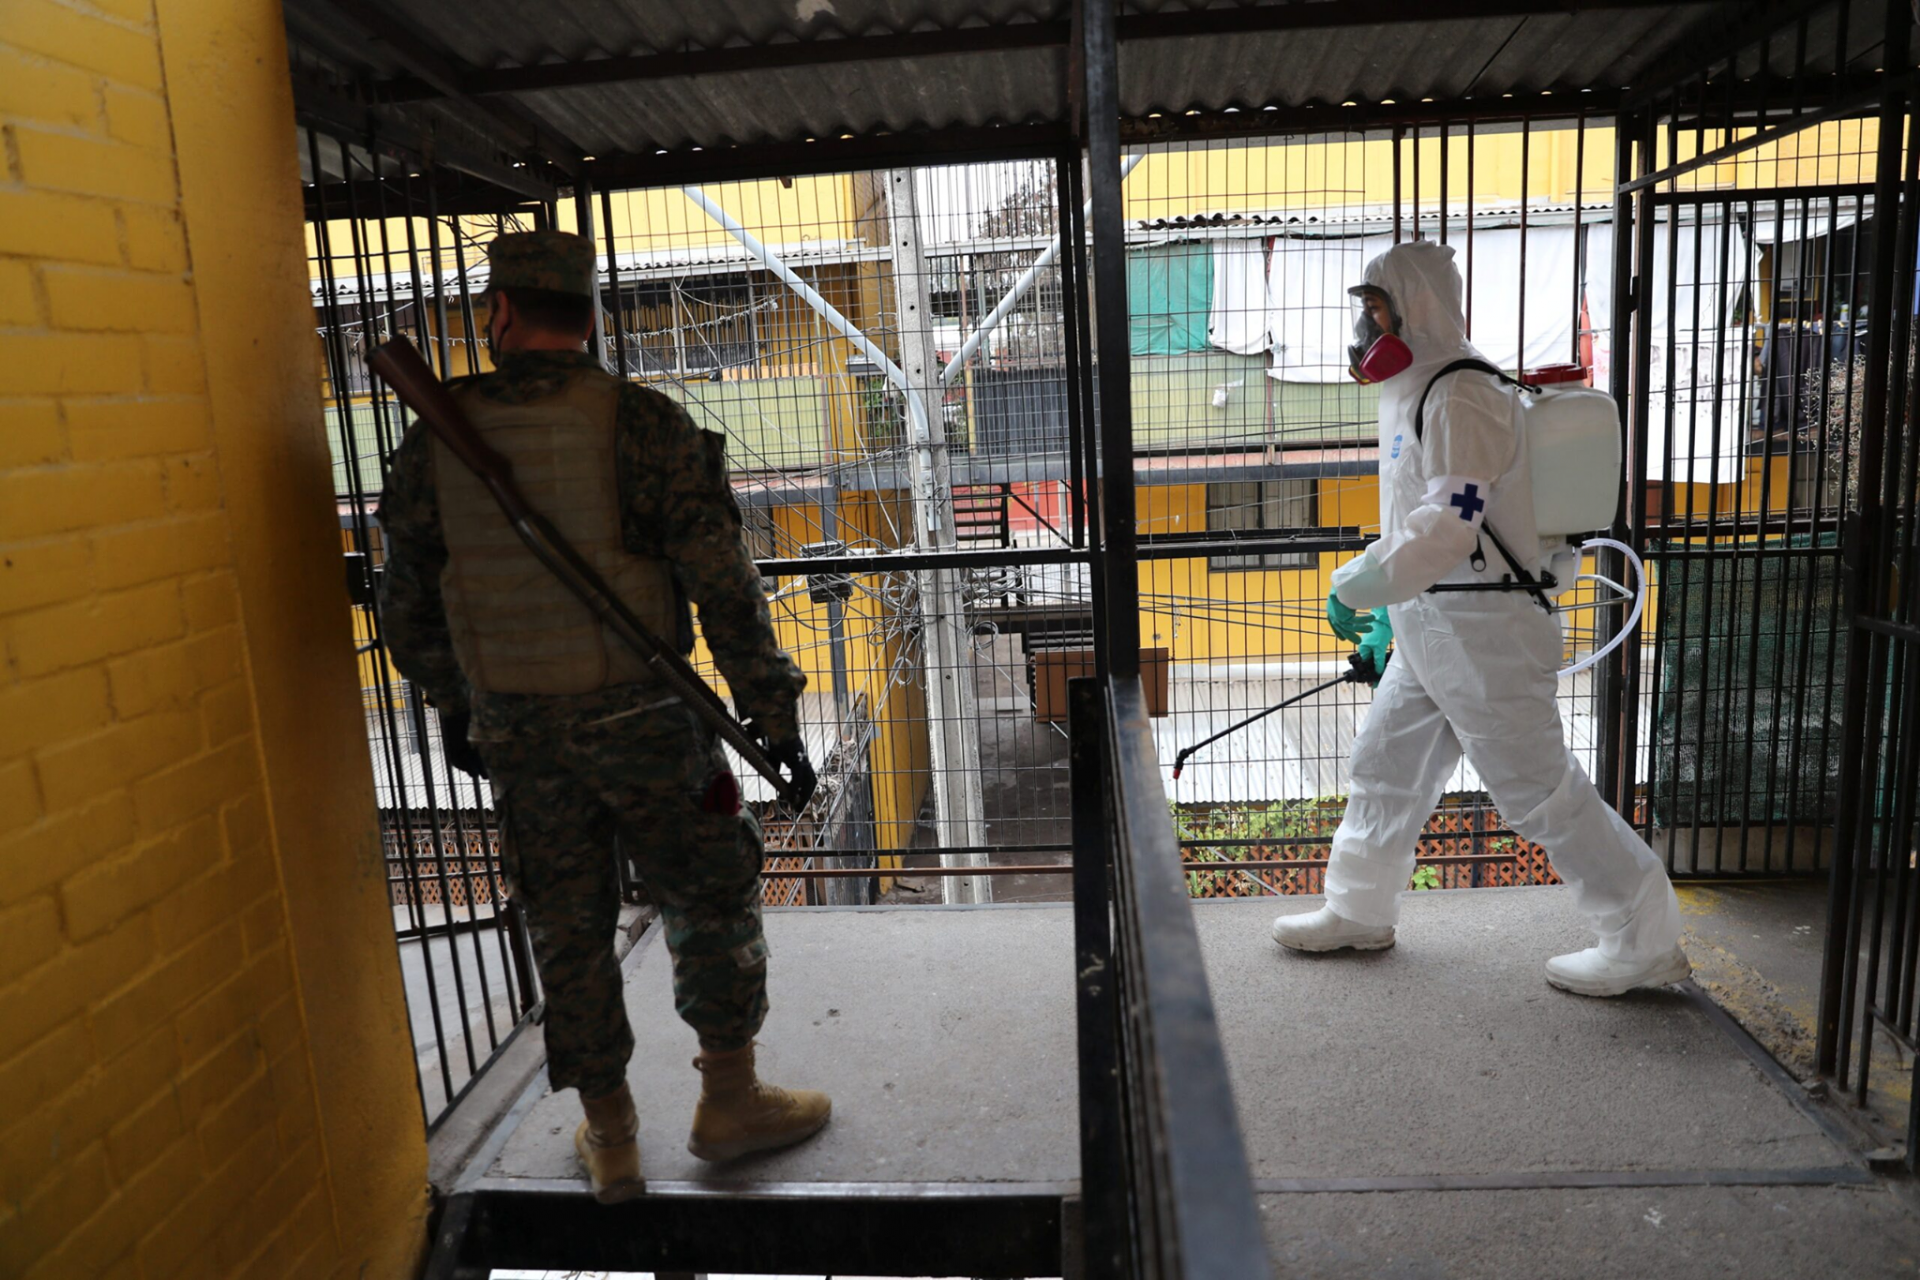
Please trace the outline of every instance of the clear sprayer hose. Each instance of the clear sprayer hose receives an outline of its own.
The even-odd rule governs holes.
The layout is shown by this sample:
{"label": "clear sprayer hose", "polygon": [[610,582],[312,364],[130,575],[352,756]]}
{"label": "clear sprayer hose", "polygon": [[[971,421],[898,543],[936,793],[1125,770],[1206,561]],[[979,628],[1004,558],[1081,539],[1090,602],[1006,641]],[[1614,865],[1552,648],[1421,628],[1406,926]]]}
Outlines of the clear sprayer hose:
{"label": "clear sprayer hose", "polygon": [[[1633,605],[1623,626],[1607,643],[1592,653],[1560,670],[1558,676],[1563,679],[1592,667],[1618,647],[1635,631],[1643,614],[1648,591],[1648,582],[1643,563],[1635,551],[1625,543],[1609,538],[1594,538],[1583,543],[1580,549],[1582,554],[1599,549],[1610,549],[1621,553],[1632,565],[1637,586],[1633,599]],[[1617,587],[1610,580],[1596,579]],[[1596,575],[1581,575],[1592,579]]]}

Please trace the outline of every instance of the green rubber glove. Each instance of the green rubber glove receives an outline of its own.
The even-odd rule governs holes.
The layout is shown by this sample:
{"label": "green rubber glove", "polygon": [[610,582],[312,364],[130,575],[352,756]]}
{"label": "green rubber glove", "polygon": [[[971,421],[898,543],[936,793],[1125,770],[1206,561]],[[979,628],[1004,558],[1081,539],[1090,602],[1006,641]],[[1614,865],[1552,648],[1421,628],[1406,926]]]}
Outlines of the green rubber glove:
{"label": "green rubber glove", "polygon": [[1366,611],[1357,612],[1340,601],[1337,592],[1330,592],[1327,601],[1326,612],[1329,625],[1333,633],[1338,639],[1350,643],[1359,643],[1365,634],[1372,615]]}
{"label": "green rubber glove", "polygon": [[1356,648],[1361,657],[1371,664],[1375,672],[1385,673],[1393,640],[1392,627],[1386,611],[1382,610],[1372,611],[1372,622]]}

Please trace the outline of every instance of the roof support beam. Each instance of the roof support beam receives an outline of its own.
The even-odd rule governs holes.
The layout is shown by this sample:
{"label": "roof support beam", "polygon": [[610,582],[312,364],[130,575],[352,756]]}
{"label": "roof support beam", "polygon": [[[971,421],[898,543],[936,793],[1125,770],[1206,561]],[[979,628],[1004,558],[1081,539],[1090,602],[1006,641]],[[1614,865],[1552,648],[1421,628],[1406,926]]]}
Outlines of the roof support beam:
{"label": "roof support beam", "polygon": [[[1637,82],[1621,103],[1624,110],[1636,110],[1653,104],[1678,86],[1706,76],[1710,68],[1739,54],[1773,32],[1783,30],[1830,4],[1833,0],[1749,0],[1745,3],[1724,3],[1717,12],[1697,24],[1688,38],[1635,78]],[[1845,67],[1835,67],[1835,74],[1844,74]]]}
{"label": "roof support beam", "polygon": [[558,197],[554,185],[543,180],[531,167],[515,167],[500,160],[477,156],[395,116],[341,96],[311,78],[295,76],[296,122],[321,133],[345,138],[362,147],[372,140],[386,156],[418,165],[428,164],[456,171],[518,195],[549,203]]}
{"label": "roof support beam", "polygon": [[398,20],[376,0],[325,0],[337,13],[387,46],[396,58],[439,96],[461,101],[505,131],[505,138],[514,144],[513,149],[533,158],[546,160],[570,175],[579,173],[581,147],[551,128],[546,122],[518,103],[484,102],[473,100],[463,83],[474,71]]}
{"label": "roof support beam", "polygon": [[[547,63],[467,72],[451,88],[417,72],[419,81],[382,84],[381,95],[395,102],[442,96],[525,92],[604,84],[686,78],[860,62],[1030,50],[1067,49],[1073,36],[1070,21],[1052,20],[885,35],[833,38]],[[1547,6],[1531,0],[1341,0],[1337,3],[1300,3],[1117,16],[1116,35],[1123,42],[1424,22],[1459,21],[1593,11],[1625,11],[1670,5],[1670,0],[1562,0]],[[364,4],[366,0],[333,0],[339,4]]]}

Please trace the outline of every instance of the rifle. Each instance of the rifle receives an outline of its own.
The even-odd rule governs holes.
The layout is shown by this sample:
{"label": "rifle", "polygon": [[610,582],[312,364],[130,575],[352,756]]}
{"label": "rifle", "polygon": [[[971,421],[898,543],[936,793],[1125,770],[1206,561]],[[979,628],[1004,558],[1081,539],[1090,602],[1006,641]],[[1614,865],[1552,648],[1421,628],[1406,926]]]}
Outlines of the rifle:
{"label": "rifle", "polygon": [[409,339],[400,336],[376,348],[367,359],[368,367],[390,385],[400,400],[484,483],[522,542],[602,623],[650,665],[655,674],[738,753],[746,763],[771,784],[796,816],[809,798],[798,791],[682,655],[654,636],[553,526],[527,503],[513,479],[511,464],[487,444]]}

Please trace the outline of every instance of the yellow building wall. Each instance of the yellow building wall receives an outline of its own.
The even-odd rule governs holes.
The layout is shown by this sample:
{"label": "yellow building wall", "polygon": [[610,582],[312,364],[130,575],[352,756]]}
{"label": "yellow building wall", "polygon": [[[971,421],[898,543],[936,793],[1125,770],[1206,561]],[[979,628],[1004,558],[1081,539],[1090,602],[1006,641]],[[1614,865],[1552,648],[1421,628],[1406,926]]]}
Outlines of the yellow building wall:
{"label": "yellow building wall", "polygon": [[[1162,218],[1210,211],[1318,209],[1362,206],[1391,207],[1394,199],[1394,149],[1399,147],[1401,198],[1410,215],[1416,198],[1430,216],[1440,209],[1442,141],[1435,126],[1401,139],[1277,142],[1206,146],[1150,152],[1124,182],[1128,218]],[[1614,129],[1590,122],[1583,142],[1574,126],[1536,127],[1528,142],[1515,129],[1476,132],[1470,170],[1465,126],[1451,126],[1446,141],[1448,211],[1462,217],[1469,205],[1517,204],[1524,194],[1530,205],[1613,200]],[[1872,182],[1878,122],[1868,119],[1828,122],[1681,177],[1679,185],[1686,190]],[[1655,161],[1662,167],[1701,155],[1700,138],[1688,131],[1674,148],[1663,131]],[[1717,150],[1726,140],[1719,132],[1706,134],[1705,151]]]}
{"label": "yellow building wall", "polygon": [[[1323,602],[1331,588],[1331,573],[1350,553],[1316,555],[1314,568],[1259,570],[1214,570],[1205,558],[1143,561],[1140,568],[1142,646],[1170,648],[1173,662],[1308,662],[1343,658],[1353,647],[1339,643],[1325,626]],[[1206,529],[1206,484],[1142,487],[1137,494],[1139,530],[1142,535],[1202,532]],[[1377,483],[1370,477],[1324,479],[1318,482],[1321,523],[1372,528],[1378,524]]]}
{"label": "yellow building wall", "polygon": [[16,0],[0,20],[0,570],[0,987],[0,1275],[38,1280],[92,1277],[408,1275],[424,1251],[425,1143],[381,861],[311,362],[283,17],[267,0]]}

